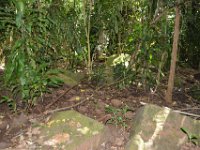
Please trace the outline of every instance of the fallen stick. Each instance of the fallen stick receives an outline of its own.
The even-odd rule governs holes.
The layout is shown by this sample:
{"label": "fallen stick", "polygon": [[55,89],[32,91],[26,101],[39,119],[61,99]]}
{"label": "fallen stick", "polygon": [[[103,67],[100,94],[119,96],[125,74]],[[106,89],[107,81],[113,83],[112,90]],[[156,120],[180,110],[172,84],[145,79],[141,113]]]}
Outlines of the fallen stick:
{"label": "fallen stick", "polygon": [[[55,113],[56,112],[68,110],[78,106],[84,103],[85,102],[90,100],[90,98],[95,94],[93,94],[91,95],[84,100],[80,102],[70,106],[66,107],[64,107],[52,110],[46,111],[44,113],[45,115]],[[68,91],[72,89],[76,86],[78,85],[78,84],[74,86],[68,90],[64,93],[58,98],[53,102],[54,103],[62,96],[68,92]],[[100,87],[98,88],[93,92],[99,91],[98,90],[102,87]],[[52,103],[50,104],[52,105]]]}
{"label": "fallen stick", "polygon": [[200,110],[200,108],[194,107],[189,108],[181,109],[180,111],[195,110]]}
{"label": "fallen stick", "polygon": [[[175,112],[180,114],[187,115],[187,116],[197,117],[197,118],[200,118],[200,115],[194,114],[193,113],[184,112],[179,110],[172,110],[170,107],[169,109],[171,109],[172,110],[172,112]],[[144,106],[144,105],[147,105],[148,103],[145,103],[145,102],[140,102],[140,104]],[[168,108],[168,107],[167,107]]]}
{"label": "fallen stick", "polygon": [[55,103],[62,97],[71,90],[77,86],[79,85],[77,84],[68,89],[62,94],[52,102],[45,107],[45,109],[48,109],[49,108]]}
{"label": "fallen stick", "polygon": [[173,112],[175,112],[185,115],[195,117],[200,118],[200,115],[195,114],[181,111],[177,110],[173,110]]}
{"label": "fallen stick", "polygon": [[80,105],[90,99],[86,99],[82,101],[73,105],[66,107],[64,107],[52,110],[46,111],[43,113],[46,115],[50,114],[61,111],[69,110]]}
{"label": "fallen stick", "polygon": [[78,106],[84,103],[85,102],[90,100],[90,98],[95,94],[93,94],[91,95],[84,100],[80,102],[70,106],[60,108],[52,110],[46,111],[44,113],[45,115],[55,113],[56,112],[68,110]]}

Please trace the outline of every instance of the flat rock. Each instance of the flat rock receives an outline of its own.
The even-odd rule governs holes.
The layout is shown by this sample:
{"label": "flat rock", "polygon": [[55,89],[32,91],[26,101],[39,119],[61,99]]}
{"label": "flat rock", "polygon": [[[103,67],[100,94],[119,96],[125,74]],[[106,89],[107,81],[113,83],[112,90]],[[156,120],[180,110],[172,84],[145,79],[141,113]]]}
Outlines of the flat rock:
{"label": "flat rock", "polygon": [[38,149],[46,150],[49,149],[56,149],[77,150],[88,150],[90,149],[95,150],[100,144],[100,142],[105,131],[105,129],[104,125],[75,111],[71,110],[70,111],[66,111],[57,113],[53,115],[51,119],[46,123],[45,124],[37,125],[40,129],[41,130],[37,133],[41,133],[36,137],[40,137],[38,141],[37,140]]}
{"label": "flat rock", "polygon": [[83,74],[79,73],[74,73],[67,70],[66,71],[62,71],[64,72],[57,75],[60,79],[62,79],[65,84],[71,87],[77,85],[83,78],[84,77]]}
{"label": "flat rock", "polygon": [[153,105],[145,105],[145,106],[139,109],[136,113],[133,123],[133,130],[131,133],[131,138],[126,146],[126,150],[180,150],[183,145],[188,142],[188,138],[186,134],[181,131],[181,128],[184,128],[190,135],[192,134],[198,136],[200,135],[200,122],[189,117],[182,115],[179,114],[168,108],[164,107],[160,107]]}
{"label": "flat rock", "polygon": [[111,101],[111,105],[115,106],[113,107],[119,107],[123,105],[121,104],[123,104],[121,100],[116,99],[112,99]]}

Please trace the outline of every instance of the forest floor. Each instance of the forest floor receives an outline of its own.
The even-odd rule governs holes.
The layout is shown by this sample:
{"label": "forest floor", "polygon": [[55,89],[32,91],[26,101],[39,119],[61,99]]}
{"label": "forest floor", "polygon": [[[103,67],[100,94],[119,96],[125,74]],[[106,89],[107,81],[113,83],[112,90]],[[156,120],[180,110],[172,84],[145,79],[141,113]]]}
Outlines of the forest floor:
{"label": "forest floor", "polygon": [[[66,85],[56,89],[51,89],[51,94],[45,94],[43,98],[39,100],[37,105],[34,108],[30,109],[28,113],[21,110],[20,109],[18,114],[14,114],[11,112],[6,104],[0,104],[0,116],[2,116],[3,120],[0,124],[0,149],[16,145],[18,144],[17,137],[21,136],[25,138],[27,133],[30,126],[30,122],[35,121],[45,121],[47,113],[48,115],[61,110],[65,110],[74,109],[82,114],[94,119],[107,125],[113,132],[111,140],[105,146],[105,150],[123,150],[126,143],[129,137],[129,134],[132,128],[131,123],[133,119],[135,113],[139,108],[145,104],[155,104],[161,106],[166,106],[175,110],[179,110],[185,112],[200,115],[200,111],[196,108],[200,108],[200,101],[196,100],[189,95],[188,94],[187,89],[189,89],[195,84],[193,83],[200,82],[192,77],[197,72],[189,70],[181,70],[176,74],[181,80],[180,87],[175,87],[173,95],[173,103],[169,105],[165,102],[164,95],[165,91],[167,87],[167,80],[163,80],[162,84],[160,85],[154,93],[147,92],[134,86],[129,87],[124,89],[118,89],[112,86],[93,87],[95,86],[87,83],[82,83],[73,87],[70,87]],[[182,150],[191,150],[200,149],[200,148],[188,143],[182,147]],[[197,116],[195,119],[199,119]]]}

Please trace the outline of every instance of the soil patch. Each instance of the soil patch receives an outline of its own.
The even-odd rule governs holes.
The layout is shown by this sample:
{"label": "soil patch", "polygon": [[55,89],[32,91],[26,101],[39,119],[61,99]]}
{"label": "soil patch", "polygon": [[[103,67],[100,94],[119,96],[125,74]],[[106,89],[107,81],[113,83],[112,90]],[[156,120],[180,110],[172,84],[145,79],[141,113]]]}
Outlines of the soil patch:
{"label": "soil patch", "polygon": [[[163,84],[158,87],[156,92],[147,92],[134,86],[129,87],[121,90],[114,87],[109,86],[97,87],[93,87],[87,83],[82,83],[72,87],[65,85],[59,88],[55,89],[51,89],[51,93],[44,95],[43,99],[39,100],[37,105],[27,113],[24,113],[24,111],[19,111],[19,115],[13,115],[12,113],[5,104],[0,104],[0,113],[2,117],[0,120],[1,123],[0,128],[0,137],[5,137],[0,139],[0,149],[6,148],[6,147],[18,145],[19,140],[28,136],[29,124],[33,124],[34,122],[45,121],[47,120],[49,115],[55,111],[64,110],[74,109],[82,114],[99,121],[103,123],[113,129],[114,133],[118,134],[109,135],[105,138],[110,138],[110,143],[105,143],[107,144],[102,147],[106,150],[123,150],[126,143],[129,137],[129,133],[131,129],[131,123],[134,117],[134,114],[138,108],[140,108],[144,103],[148,103],[155,104],[161,106],[166,106],[176,110],[179,110],[190,113],[194,113],[200,115],[199,110],[194,108],[200,108],[200,103],[187,94],[186,89],[192,86],[191,81],[192,80],[184,71],[179,77],[184,81],[184,85],[181,85],[182,90],[180,87],[175,87],[173,98],[174,101],[172,105],[167,104],[164,100],[164,94],[167,84],[163,80]],[[196,147],[189,143],[184,146],[182,150],[186,150],[189,148],[198,149],[200,148]],[[121,132],[115,132],[116,130]]]}

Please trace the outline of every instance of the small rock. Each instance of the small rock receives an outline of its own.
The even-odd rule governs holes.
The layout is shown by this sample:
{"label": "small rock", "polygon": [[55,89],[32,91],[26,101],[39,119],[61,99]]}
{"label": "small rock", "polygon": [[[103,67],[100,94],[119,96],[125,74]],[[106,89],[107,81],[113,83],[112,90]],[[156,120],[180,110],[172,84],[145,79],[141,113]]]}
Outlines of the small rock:
{"label": "small rock", "polygon": [[100,116],[105,115],[105,111],[101,109],[95,109],[95,112],[97,116]]}
{"label": "small rock", "polygon": [[130,119],[130,120],[134,118],[134,113],[130,111],[129,111],[125,113],[125,118]]}
{"label": "small rock", "polygon": [[177,104],[177,102],[175,101],[171,104],[174,106],[178,105]]}
{"label": "small rock", "polygon": [[114,107],[118,107],[122,106],[123,103],[119,100],[117,99],[113,99],[112,98],[111,103]]}
{"label": "small rock", "polygon": [[86,113],[88,109],[86,106],[80,106],[78,109],[78,111],[82,113]]}

